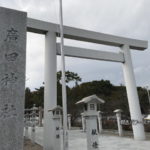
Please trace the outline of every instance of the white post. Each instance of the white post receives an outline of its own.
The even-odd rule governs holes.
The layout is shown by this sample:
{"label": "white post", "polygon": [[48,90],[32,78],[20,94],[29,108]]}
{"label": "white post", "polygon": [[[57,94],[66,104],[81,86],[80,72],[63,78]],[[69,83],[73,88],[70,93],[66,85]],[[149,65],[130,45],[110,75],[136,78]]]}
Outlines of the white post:
{"label": "white post", "polygon": [[46,35],[45,52],[45,81],[44,100],[44,150],[56,150],[54,140],[55,140],[54,131],[55,129],[52,112],[48,112],[49,109],[53,109],[57,105],[56,96],[56,67],[57,69],[56,62],[56,34],[52,32],[48,32]]}
{"label": "white post", "polygon": [[130,49],[128,45],[124,45],[122,48],[122,50],[124,54],[125,62],[123,64],[123,68],[124,76],[126,87],[128,99],[129,106],[131,118],[132,121],[136,121],[135,120],[139,123],[134,124],[132,123],[133,132],[134,136],[134,139],[140,140],[144,140],[145,138],[145,134],[144,130],[143,121],[140,108],[139,100],[137,92],[136,84],[133,69],[132,62],[131,58]]}
{"label": "white post", "polygon": [[34,145],[35,142],[35,133],[36,135],[35,130],[35,125],[33,123],[31,130],[31,140]]}
{"label": "white post", "polygon": [[99,144],[98,137],[97,122],[97,115],[96,113],[94,114],[85,115],[86,122],[86,126],[87,142],[87,150],[99,150]]}
{"label": "white post", "polygon": [[24,134],[25,138],[28,138],[28,130],[29,118],[29,114],[26,114],[25,117],[25,130]]}
{"label": "white post", "polygon": [[85,122],[86,124],[85,120],[84,113],[81,113],[81,117],[82,125],[82,131],[85,132],[86,131],[86,127]]}
{"label": "white post", "polygon": [[28,126],[25,125],[25,136],[24,134],[25,138],[28,138]]}
{"label": "white post", "polygon": [[[61,115],[60,122],[60,128],[62,129],[61,133],[63,134],[63,119]],[[62,136],[62,138],[63,138],[63,137]],[[63,144],[63,143],[62,142],[62,144]]]}
{"label": "white post", "polygon": [[118,130],[119,136],[123,136],[123,131],[121,123],[121,113],[116,113],[117,122],[118,128]]}
{"label": "white post", "polygon": [[32,125],[31,132],[31,140],[33,144],[35,143],[36,129],[36,112],[37,108],[35,104],[34,104],[32,109],[31,116]]}
{"label": "white post", "polygon": [[120,109],[118,109],[113,112],[116,113],[117,124],[118,128],[118,132],[119,136],[123,136],[123,131],[121,121],[121,114],[122,110]]}
{"label": "white post", "polygon": [[42,121],[43,111],[42,107],[39,107],[39,127],[42,127]]}
{"label": "white post", "polygon": [[102,128],[102,112],[100,111],[98,111],[98,123],[99,129],[99,133],[102,133],[103,129]]}
{"label": "white post", "polygon": [[71,130],[71,114],[68,114],[68,129]]}

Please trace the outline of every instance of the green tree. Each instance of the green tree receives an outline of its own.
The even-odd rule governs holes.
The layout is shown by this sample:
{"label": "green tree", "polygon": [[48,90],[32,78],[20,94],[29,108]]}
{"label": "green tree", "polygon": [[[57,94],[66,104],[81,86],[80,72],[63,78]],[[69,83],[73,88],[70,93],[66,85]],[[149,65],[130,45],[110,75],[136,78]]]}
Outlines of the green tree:
{"label": "green tree", "polygon": [[[67,105],[68,113],[72,114],[72,122],[75,123],[78,118],[83,110],[80,106],[75,105],[76,102],[87,96],[95,94],[101,98],[105,100],[105,103],[100,106],[101,111],[105,112],[104,113],[103,115],[112,115],[113,110],[118,109],[122,109],[123,111],[123,116],[130,117],[129,107],[128,102],[126,89],[125,85],[115,86],[108,80],[100,80],[94,81],[78,84],[81,80],[77,73],[72,73],[74,72],[67,71],[66,74],[66,82],[68,83],[72,81],[76,83],[74,87],[70,88],[67,83],[67,86],[66,84],[67,92]],[[35,103],[37,107],[39,106],[43,106],[44,104],[44,86],[41,86],[41,87],[32,91],[28,88],[26,88],[25,93],[25,107],[27,108],[31,108]],[[142,88],[143,87],[138,87],[138,94],[139,96],[141,109],[143,114],[148,114],[149,112],[149,104],[148,97],[146,89]],[[57,74],[57,103],[58,105],[62,105],[62,91],[61,78],[61,74],[60,70]]]}
{"label": "green tree", "polygon": [[36,99],[35,97],[36,105],[39,107],[40,106],[44,107],[44,88],[42,85],[41,87],[37,89],[36,87],[35,95]]}
{"label": "green tree", "polygon": [[29,108],[33,106],[32,93],[30,89],[30,88],[27,87],[25,90],[25,108]]}
{"label": "green tree", "polygon": [[[78,74],[73,72],[67,71],[65,72],[66,82],[67,83],[69,83],[71,81],[75,81],[75,85],[77,86],[79,81],[80,83],[82,79],[78,76]],[[57,73],[57,83],[58,81],[61,85],[61,83],[60,80],[61,82],[62,73],[63,72],[59,71]]]}
{"label": "green tree", "polygon": [[[62,105],[62,88],[61,79],[62,75],[61,71],[58,71],[57,74],[57,103],[58,105]],[[75,86],[78,86],[78,82],[81,82],[81,79],[78,74],[73,72],[67,71],[65,73],[66,79],[66,83],[68,83],[72,81],[76,82],[75,83]],[[68,97],[68,93],[70,93],[70,89],[69,86],[66,86],[67,92],[67,99]]]}

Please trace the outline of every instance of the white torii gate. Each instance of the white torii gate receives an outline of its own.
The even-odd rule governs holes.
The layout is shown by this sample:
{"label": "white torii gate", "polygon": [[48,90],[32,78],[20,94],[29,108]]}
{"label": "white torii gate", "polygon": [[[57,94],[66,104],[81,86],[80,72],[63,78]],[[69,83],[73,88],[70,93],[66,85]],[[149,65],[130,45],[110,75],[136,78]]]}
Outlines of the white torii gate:
{"label": "white torii gate", "polygon": [[[64,26],[64,38],[94,43],[112,46],[115,47],[120,47],[121,51],[119,53],[105,52],[87,49],[76,47],[65,46],[64,49],[65,56],[84,58],[98,60],[110,61],[122,63],[123,70],[126,87],[131,118],[133,120],[137,120],[138,122],[135,126],[135,124],[132,125],[134,137],[134,139],[140,140],[144,140],[145,136],[144,127],[142,121],[142,116],[140,108],[139,100],[137,92],[135,79],[133,69],[131,57],[130,49],[137,50],[145,50],[148,46],[148,42],[140,40],[132,39],[121,37],[100,33],[85,30]],[[60,46],[58,42],[56,45],[56,38],[59,34],[59,25],[34,19],[28,18],[27,27],[28,25],[27,31],[46,35],[45,44],[46,45],[45,50],[45,82],[44,105],[44,118],[45,116],[44,123],[44,150],[55,149],[54,135],[53,130],[54,132],[54,126],[52,117],[47,110],[52,109],[57,106],[56,93],[56,71],[57,66],[56,61],[57,60],[56,55],[60,55]]]}

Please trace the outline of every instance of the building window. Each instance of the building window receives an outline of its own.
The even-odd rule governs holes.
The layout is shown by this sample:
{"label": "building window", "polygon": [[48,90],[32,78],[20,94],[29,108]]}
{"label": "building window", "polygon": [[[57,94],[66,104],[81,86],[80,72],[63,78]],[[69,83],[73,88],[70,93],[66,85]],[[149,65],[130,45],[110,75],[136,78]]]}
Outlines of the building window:
{"label": "building window", "polygon": [[59,111],[56,111],[56,114],[59,115]]}
{"label": "building window", "polygon": [[90,110],[95,110],[95,105],[94,104],[90,104]]}

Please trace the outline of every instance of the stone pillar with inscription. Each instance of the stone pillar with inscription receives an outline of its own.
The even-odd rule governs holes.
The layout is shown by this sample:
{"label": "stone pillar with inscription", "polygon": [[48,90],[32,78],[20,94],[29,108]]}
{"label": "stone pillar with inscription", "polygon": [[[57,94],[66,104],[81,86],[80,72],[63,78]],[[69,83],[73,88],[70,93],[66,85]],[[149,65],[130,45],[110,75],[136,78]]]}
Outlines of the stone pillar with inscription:
{"label": "stone pillar with inscription", "polygon": [[99,150],[98,130],[97,123],[97,117],[98,111],[97,113],[98,105],[99,104],[104,103],[104,100],[100,99],[99,97],[95,95],[91,95],[91,96],[86,97],[76,103],[76,104],[80,104],[83,105],[84,111],[83,117],[84,115],[86,122],[86,126],[87,142],[87,150]]}
{"label": "stone pillar with inscription", "polygon": [[24,119],[23,121],[24,115],[24,105],[25,85],[25,71],[26,49],[26,31],[27,13],[9,9],[8,9],[1,7],[0,8],[0,63],[0,130],[0,150],[23,150],[23,137]]}
{"label": "stone pillar with inscription", "polygon": [[87,131],[86,129],[87,139],[87,150],[99,150],[99,145],[98,136],[97,121],[97,114],[95,113],[90,114],[92,113],[85,113],[86,125],[86,127]]}
{"label": "stone pillar with inscription", "polygon": [[52,112],[53,116],[54,124],[55,128],[54,131],[54,135],[55,141],[54,139],[55,149],[58,150],[62,150],[63,146],[63,141],[62,126],[62,121],[61,123],[62,119],[62,108],[59,106],[56,107],[51,110],[48,111],[51,112]]}

